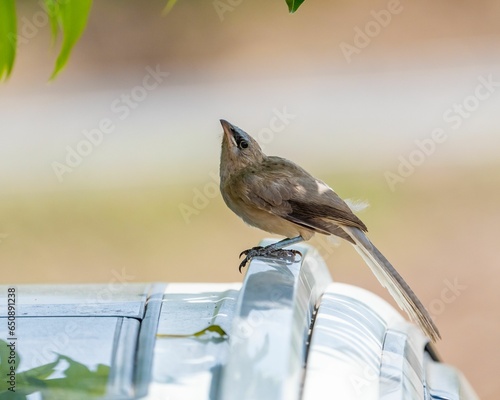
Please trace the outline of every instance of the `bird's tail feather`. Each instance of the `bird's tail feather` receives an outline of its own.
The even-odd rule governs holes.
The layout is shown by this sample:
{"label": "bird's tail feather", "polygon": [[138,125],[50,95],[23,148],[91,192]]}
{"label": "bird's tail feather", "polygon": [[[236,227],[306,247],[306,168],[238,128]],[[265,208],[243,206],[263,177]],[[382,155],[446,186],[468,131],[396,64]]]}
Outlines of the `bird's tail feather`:
{"label": "bird's tail feather", "polygon": [[390,293],[401,309],[407,312],[411,319],[418,324],[425,334],[434,342],[440,339],[440,334],[430,315],[415,294],[402,277],[390,263],[370,241],[364,233],[359,229],[355,227],[342,226],[342,229],[353,239],[355,243],[354,247],[365,261],[379,281]]}

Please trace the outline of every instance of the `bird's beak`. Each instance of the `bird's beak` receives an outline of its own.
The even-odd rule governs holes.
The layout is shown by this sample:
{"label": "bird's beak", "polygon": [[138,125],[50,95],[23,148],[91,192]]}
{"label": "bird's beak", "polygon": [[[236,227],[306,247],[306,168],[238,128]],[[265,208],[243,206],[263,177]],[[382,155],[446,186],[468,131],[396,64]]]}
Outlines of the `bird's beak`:
{"label": "bird's beak", "polygon": [[229,143],[230,143],[234,146],[236,146],[238,142],[243,139],[248,142],[252,141],[251,137],[244,131],[238,127],[232,124],[225,120],[221,119],[220,121],[224,131],[225,136]]}
{"label": "bird's beak", "polygon": [[220,122],[223,128],[224,132],[227,136],[228,140],[229,139],[233,136],[234,126],[227,121],[223,119],[220,119]]}
{"label": "bird's beak", "polygon": [[231,145],[236,146],[236,137],[238,134],[240,130],[239,128],[233,125],[227,121],[221,118],[220,122],[222,126],[224,131],[225,137],[228,143],[233,144]]}

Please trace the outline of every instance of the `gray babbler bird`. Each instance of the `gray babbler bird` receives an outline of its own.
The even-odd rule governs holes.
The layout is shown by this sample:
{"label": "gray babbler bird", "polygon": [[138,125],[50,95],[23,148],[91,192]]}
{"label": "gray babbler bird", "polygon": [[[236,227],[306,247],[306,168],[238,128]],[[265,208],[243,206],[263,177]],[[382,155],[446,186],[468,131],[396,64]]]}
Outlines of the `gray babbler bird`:
{"label": "gray babbler bird", "polygon": [[286,252],[293,257],[299,252],[282,248],[298,242],[308,240],[317,232],[327,235],[336,235],[350,242],[362,257],[382,285],[386,287],[397,303],[423,331],[433,342],[440,338],[439,331],[425,308],[405,281],[390,263],[370,241],[365,234],[367,229],[364,223],[354,214],[346,203],[328,186],[291,161],[278,157],[265,155],[256,141],[246,132],[224,120],[220,120],[224,131],[222,142],[220,169],[220,189],[223,198],[228,207],[248,224],[274,234],[285,236],[285,239],[265,247],[255,247],[240,253],[246,256],[238,269],[242,269],[250,259],[260,256],[283,256]]}

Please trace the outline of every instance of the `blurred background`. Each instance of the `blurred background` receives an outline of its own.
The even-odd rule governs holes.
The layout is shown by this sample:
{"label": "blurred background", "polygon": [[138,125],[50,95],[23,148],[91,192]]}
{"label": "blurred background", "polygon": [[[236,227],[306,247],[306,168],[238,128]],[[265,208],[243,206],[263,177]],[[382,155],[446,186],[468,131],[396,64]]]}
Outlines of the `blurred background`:
{"label": "blurred background", "polygon": [[[18,1],[18,30],[22,37],[12,78],[0,87],[0,282],[13,284],[136,281],[240,281],[238,253],[270,235],[245,225],[225,207],[217,190],[221,130],[219,118],[227,119],[255,136],[267,153],[292,159],[333,187],[342,197],[368,201],[371,207],[359,214],[369,228],[370,237],[400,271],[435,318],[444,339],[436,346],[444,359],[464,372],[482,399],[499,399],[500,387],[496,374],[500,368],[498,295],[499,265],[498,227],[500,223],[500,52],[500,3],[496,1],[342,1],[308,0],[291,16],[284,1],[179,1],[168,15],[161,16],[165,1],[95,1],[86,31],[75,48],[65,71],[53,82],[47,83],[57,54],[38,1]],[[335,280],[364,287],[393,302],[350,245],[316,237],[310,242],[321,250]]]}

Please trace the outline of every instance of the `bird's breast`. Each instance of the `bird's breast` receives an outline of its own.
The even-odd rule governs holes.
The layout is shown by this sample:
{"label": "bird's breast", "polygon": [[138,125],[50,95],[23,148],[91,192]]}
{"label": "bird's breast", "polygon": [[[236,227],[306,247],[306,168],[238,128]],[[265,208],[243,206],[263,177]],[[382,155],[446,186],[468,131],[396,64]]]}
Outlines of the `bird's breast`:
{"label": "bird's breast", "polygon": [[232,190],[221,190],[222,196],[227,206],[246,223],[250,225],[271,233],[287,237],[294,237],[300,235],[305,238],[308,238],[312,236],[313,232],[285,219],[284,218],[269,211],[264,210],[245,201],[239,197],[232,194]]}

